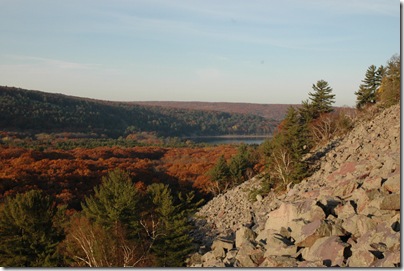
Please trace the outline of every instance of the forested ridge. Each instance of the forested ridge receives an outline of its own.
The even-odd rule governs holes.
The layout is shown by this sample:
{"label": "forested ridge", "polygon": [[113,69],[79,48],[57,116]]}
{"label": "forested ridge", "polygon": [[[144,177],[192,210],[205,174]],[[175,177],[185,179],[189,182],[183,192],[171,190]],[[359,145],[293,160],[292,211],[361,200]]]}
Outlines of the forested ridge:
{"label": "forested ridge", "polygon": [[277,124],[277,121],[251,114],[242,114],[212,111],[184,109],[166,107],[139,105],[131,103],[102,101],[48,93],[11,87],[1,86],[0,91],[0,130],[7,131],[32,131],[36,133],[43,132],[49,133],[54,132],[76,132],[93,133],[110,137],[118,137],[134,132],[154,132],[159,136],[175,136],[179,137],[186,136],[241,135],[269,135]]}
{"label": "forested ridge", "polygon": [[155,106],[175,108],[186,109],[192,109],[210,111],[215,111],[231,113],[250,114],[261,116],[268,119],[272,119],[277,121],[281,121],[284,117],[289,106],[301,106],[298,104],[267,104],[247,103],[225,102],[197,102],[181,101],[183,102],[175,101],[144,101],[142,102],[133,102],[134,104]]}

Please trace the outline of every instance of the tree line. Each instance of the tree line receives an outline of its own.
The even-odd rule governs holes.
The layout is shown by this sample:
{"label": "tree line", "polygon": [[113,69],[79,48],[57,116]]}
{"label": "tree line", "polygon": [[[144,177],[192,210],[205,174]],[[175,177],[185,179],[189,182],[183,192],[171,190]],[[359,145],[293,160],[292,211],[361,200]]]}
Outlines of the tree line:
{"label": "tree line", "polygon": [[128,103],[107,102],[71,97],[60,94],[53,94],[1,86],[0,91],[0,129],[8,131],[30,131],[38,133],[79,132],[90,134],[104,135],[115,138],[137,132],[155,132],[157,136],[171,137],[237,134],[238,135],[253,134],[270,134],[277,122],[255,115],[196,110],[169,108],[154,106],[145,106]]}

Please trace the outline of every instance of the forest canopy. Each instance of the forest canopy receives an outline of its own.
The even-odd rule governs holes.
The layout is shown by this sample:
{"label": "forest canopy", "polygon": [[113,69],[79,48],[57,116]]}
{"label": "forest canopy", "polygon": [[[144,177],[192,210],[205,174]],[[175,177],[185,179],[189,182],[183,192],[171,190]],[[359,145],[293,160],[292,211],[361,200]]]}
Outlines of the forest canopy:
{"label": "forest canopy", "polygon": [[188,136],[241,135],[269,135],[278,123],[274,120],[251,114],[243,114],[212,111],[183,109],[153,106],[146,106],[130,103],[112,102],[73,97],[60,94],[54,94],[16,88],[0,86],[0,130],[7,131],[32,131],[36,133],[44,132],[48,133],[57,132],[72,132],[93,133],[115,138],[137,132],[153,132],[160,136],[175,136],[179,137]]}

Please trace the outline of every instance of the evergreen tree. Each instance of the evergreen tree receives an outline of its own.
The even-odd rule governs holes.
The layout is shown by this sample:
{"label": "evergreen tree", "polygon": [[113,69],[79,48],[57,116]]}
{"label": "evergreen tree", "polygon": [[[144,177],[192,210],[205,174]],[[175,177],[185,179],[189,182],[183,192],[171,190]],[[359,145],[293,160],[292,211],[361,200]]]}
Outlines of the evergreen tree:
{"label": "evergreen tree", "polygon": [[311,145],[307,123],[304,121],[295,108],[291,107],[288,110],[285,118],[280,125],[279,130],[273,137],[269,143],[267,143],[266,151],[269,155],[268,160],[268,164],[270,171],[274,178],[282,181],[283,185],[287,185],[291,182],[296,182],[300,180],[308,174],[307,165],[302,159],[303,155],[307,153]]}
{"label": "evergreen tree", "polygon": [[303,102],[302,100],[301,106],[298,110],[300,115],[302,119],[305,123],[308,123],[313,120],[314,116],[316,115],[315,110],[312,104],[309,100],[304,100]]}
{"label": "evergreen tree", "polygon": [[383,66],[381,66],[378,68],[374,65],[372,65],[367,69],[364,80],[362,80],[362,84],[359,86],[359,90],[355,93],[357,96],[357,100],[356,104],[357,108],[361,108],[368,104],[374,104],[376,101],[376,93],[381,84],[382,80],[385,70]]}
{"label": "evergreen tree", "polygon": [[249,153],[248,146],[245,144],[241,144],[238,149],[238,151],[236,155],[231,158],[229,166],[229,171],[231,176],[233,180],[233,186],[234,186],[245,180],[245,174],[247,169],[252,167],[253,163],[250,152]]}
{"label": "evergreen tree", "polygon": [[174,200],[171,194],[171,191],[168,186],[161,183],[150,185],[147,190],[154,206],[154,211],[158,218],[159,227],[157,237],[152,247],[153,252],[155,253],[158,266],[171,267],[180,267],[184,265],[185,257],[193,250],[192,243],[192,239],[189,234],[191,227],[188,222],[187,212],[185,210],[181,210],[181,204],[177,205],[174,204]]}
{"label": "evergreen tree", "polygon": [[41,191],[36,190],[32,190],[23,194],[18,194],[13,198],[6,198],[5,204],[0,210],[0,234],[1,238],[0,247],[0,266],[19,267],[42,267],[57,266],[58,262],[58,256],[56,247],[63,237],[62,233],[56,228],[54,219],[58,212],[49,196],[45,196]]}
{"label": "evergreen tree", "polygon": [[218,159],[218,160],[213,168],[211,168],[208,172],[208,174],[211,180],[215,185],[217,187],[217,191],[214,192],[218,194],[220,193],[228,188],[230,184],[230,170],[226,160],[223,155]]}
{"label": "evergreen tree", "polygon": [[332,106],[332,105],[335,101],[334,100],[335,96],[332,92],[332,88],[327,84],[329,83],[323,80],[319,80],[315,85],[314,83],[312,87],[314,91],[313,93],[309,93],[309,99],[311,100],[311,104],[313,112],[313,118],[317,118],[320,115],[324,113],[328,113],[333,111]]}
{"label": "evergreen tree", "polygon": [[123,266],[125,261],[125,257],[123,248],[129,240],[132,243],[138,239],[138,234],[140,230],[138,204],[140,196],[128,174],[120,169],[109,172],[107,176],[103,177],[101,185],[94,188],[94,195],[85,198],[85,202],[82,205],[84,215],[89,219],[91,223],[95,223],[103,228],[115,241],[113,245],[110,245],[110,249],[114,258],[109,260],[110,266]]}
{"label": "evergreen tree", "polygon": [[101,225],[107,229],[115,228],[123,226],[130,236],[133,237],[136,233],[138,229],[138,214],[137,209],[140,196],[132,181],[127,173],[118,169],[108,173],[108,175],[102,178],[102,182],[100,186],[94,188],[94,195],[85,198],[85,202],[82,206],[84,214],[91,220]]}

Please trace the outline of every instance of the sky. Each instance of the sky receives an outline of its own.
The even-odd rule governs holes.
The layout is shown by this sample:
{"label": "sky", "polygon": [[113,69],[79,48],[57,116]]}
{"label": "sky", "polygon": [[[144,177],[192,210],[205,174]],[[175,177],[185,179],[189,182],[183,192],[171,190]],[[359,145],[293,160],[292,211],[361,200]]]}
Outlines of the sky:
{"label": "sky", "polygon": [[355,106],[355,95],[369,65],[384,65],[395,54],[400,54],[400,2],[396,0],[67,0],[0,0],[0,85],[114,101],[184,101],[239,102],[270,104],[297,104],[308,98],[314,84],[319,80],[326,80],[333,89],[337,106]]}

